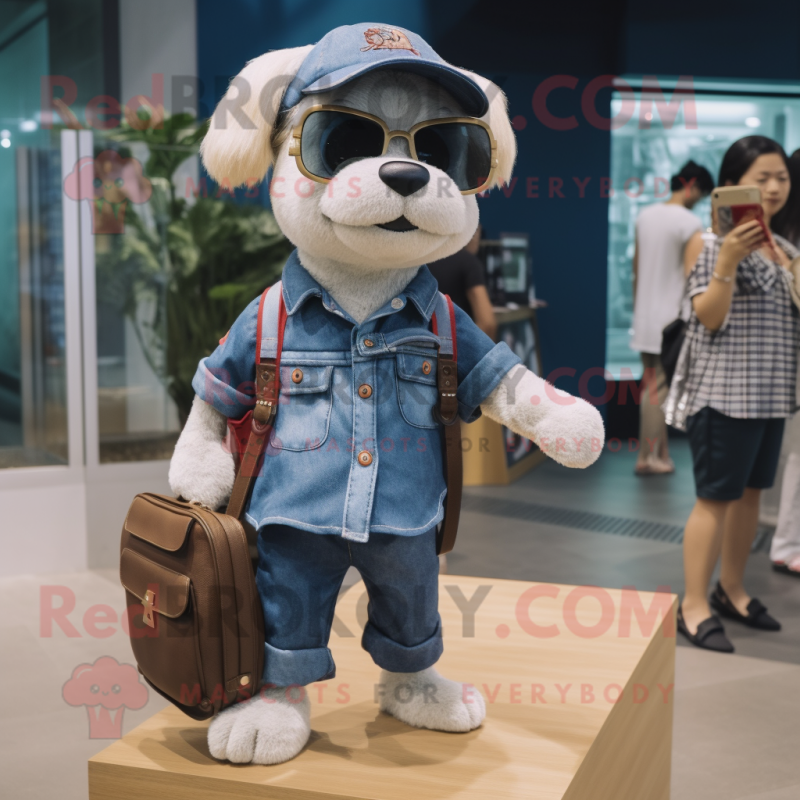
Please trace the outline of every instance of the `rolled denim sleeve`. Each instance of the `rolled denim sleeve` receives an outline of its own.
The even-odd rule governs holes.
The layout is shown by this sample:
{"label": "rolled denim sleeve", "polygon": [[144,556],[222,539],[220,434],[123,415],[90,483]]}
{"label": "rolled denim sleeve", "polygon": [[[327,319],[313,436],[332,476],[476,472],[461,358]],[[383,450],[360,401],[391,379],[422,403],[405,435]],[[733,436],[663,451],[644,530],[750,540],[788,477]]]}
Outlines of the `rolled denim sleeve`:
{"label": "rolled denim sleeve", "polygon": [[255,298],[239,316],[227,335],[210,356],[201,360],[192,382],[193,389],[198,396],[225,416],[235,419],[242,418],[255,404],[255,354],[259,298]]}
{"label": "rolled denim sleeve", "polygon": [[521,358],[514,354],[505,342],[495,344],[472,320],[460,307],[454,306],[455,312],[459,387],[457,393],[459,415],[464,422],[473,422],[481,416],[480,404],[493,391],[510,369],[521,362]]}

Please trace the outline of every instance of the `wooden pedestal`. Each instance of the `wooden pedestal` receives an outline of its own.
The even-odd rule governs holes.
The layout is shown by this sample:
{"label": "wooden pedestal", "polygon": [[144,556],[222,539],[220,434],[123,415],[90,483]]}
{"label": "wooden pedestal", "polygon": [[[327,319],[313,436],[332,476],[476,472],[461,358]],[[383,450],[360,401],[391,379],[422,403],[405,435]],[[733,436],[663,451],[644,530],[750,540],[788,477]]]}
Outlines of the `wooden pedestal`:
{"label": "wooden pedestal", "polygon": [[[331,645],[337,665],[337,678],[308,687],[312,702],[312,737],[298,758],[274,767],[219,763],[208,755],[205,723],[196,723],[172,708],[160,712],[89,761],[90,800],[220,800],[224,798],[306,800],[441,798],[537,798],[576,800],[669,800],[674,664],[674,596],[443,575],[441,581],[440,607],[445,634],[445,653],[437,667],[447,677],[472,682],[488,701],[485,725],[466,735],[415,729],[379,712],[374,696],[378,670],[359,644],[366,606],[363,583],[356,584],[339,602]],[[472,617],[458,608],[479,606]]]}

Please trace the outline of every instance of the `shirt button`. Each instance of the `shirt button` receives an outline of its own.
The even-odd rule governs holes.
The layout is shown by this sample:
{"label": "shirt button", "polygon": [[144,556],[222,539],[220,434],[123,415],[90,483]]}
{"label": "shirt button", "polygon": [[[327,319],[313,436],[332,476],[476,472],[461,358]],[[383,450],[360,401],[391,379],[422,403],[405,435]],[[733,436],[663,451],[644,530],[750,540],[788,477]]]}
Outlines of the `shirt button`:
{"label": "shirt button", "polygon": [[293,382],[297,384],[303,380],[303,373],[301,369],[295,369],[292,373],[291,377]]}
{"label": "shirt button", "polygon": [[403,303],[402,299],[398,298],[394,298],[391,302],[391,307],[395,309],[399,309],[403,307]]}
{"label": "shirt button", "polygon": [[374,346],[374,342],[370,339],[365,339],[364,341],[364,345],[369,348]]}
{"label": "shirt button", "polygon": [[422,365],[422,372],[427,375],[431,372],[431,366],[430,362],[426,361],[424,361]]}
{"label": "shirt button", "polygon": [[367,384],[362,384],[359,388],[358,393],[360,397],[365,398],[369,398],[372,393],[372,387]]}
{"label": "shirt button", "polygon": [[372,462],[373,458],[371,453],[365,450],[359,453],[357,458],[360,465],[365,466],[369,466]]}

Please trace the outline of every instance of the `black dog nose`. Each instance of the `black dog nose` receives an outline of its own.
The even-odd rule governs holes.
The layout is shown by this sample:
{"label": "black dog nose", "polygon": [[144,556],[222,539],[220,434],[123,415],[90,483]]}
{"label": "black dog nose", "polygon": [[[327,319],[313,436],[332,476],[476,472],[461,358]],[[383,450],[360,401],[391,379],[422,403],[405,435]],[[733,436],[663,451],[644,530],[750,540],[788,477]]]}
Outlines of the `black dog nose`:
{"label": "black dog nose", "polygon": [[426,168],[419,164],[406,161],[392,161],[383,164],[379,169],[379,176],[384,183],[401,196],[406,197],[416,192],[428,184],[431,175]]}

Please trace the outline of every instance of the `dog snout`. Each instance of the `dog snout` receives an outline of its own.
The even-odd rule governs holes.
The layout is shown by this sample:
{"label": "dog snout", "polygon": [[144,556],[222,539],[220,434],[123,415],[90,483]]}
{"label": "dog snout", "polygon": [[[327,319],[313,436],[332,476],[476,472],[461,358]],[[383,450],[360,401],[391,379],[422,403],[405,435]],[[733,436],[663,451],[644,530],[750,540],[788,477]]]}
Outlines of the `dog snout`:
{"label": "dog snout", "polygon": [[430,180],[430,172],[420,164],[407,161],[390,161],[381,165],[378,173],[381,180],[394,191],[404,197],[410,196],[427,185]]}

